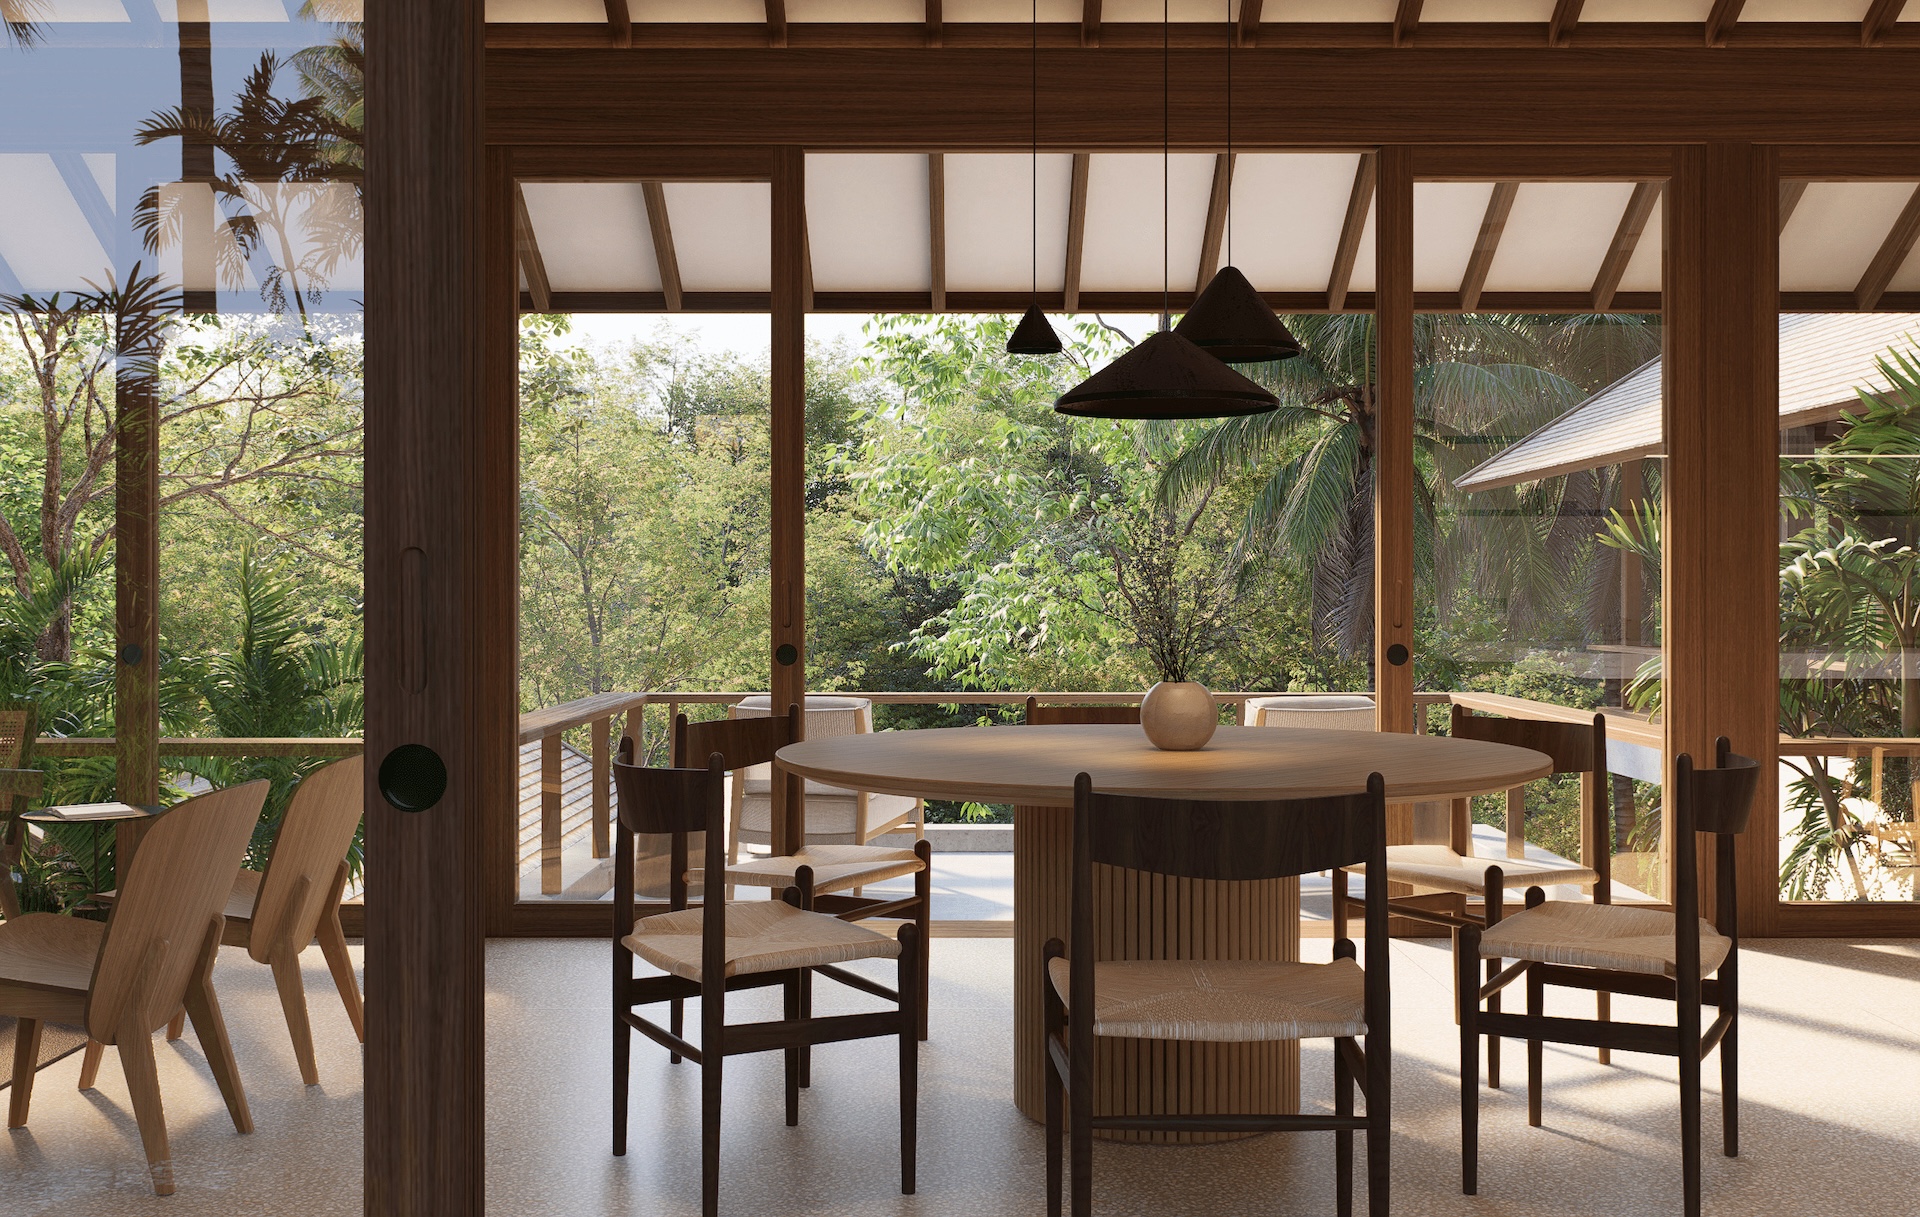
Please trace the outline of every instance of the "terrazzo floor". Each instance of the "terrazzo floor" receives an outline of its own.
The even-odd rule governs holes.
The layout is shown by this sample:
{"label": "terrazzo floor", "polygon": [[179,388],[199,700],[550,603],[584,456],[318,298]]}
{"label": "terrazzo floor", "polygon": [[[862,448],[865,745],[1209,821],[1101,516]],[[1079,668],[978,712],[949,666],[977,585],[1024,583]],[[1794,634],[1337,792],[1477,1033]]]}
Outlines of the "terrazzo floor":
{"label": "terrazzo floor", "polygon": [[[77,1055],[41,1073],[29,1125],[0,1141],[0,1215],[347,1215],[361,1212],[361,1057],[316,951],[305,961],[323,1084],[301,1087],[267,970],[228,949],[216,974],[259,1131],[235,1136],[192,1035],[158,1053],[180,1191],[165,1200],[150,1194],[123,1081],[111,1053],[95,1092],[77,1092]],[[1010,1107],[1010,940],[937,938],[934,943],[933,1038],[923,1049],[919,1195],[897,1195],[893,1045],[880,1040],[818,1049],[799,1129],[783,1126],[778,1055],[728,1061],[723,1213],[984,1216],[1043,1212],[1043,1134]],[[1770,941],[1747,944],[1741,1159],[1718,1157],[1717,1067],[1708,1062],[1706,1212],[1710,1214],[1894,1216],[1920,1213],[1920,944]],[[1548,1047],[1545,1128],[1526,1128],[1521,1046],[1508,1049],[1508,1089],[1483,1098],[1482,1196],[1459,1195],[1455,1053],[1444,943],[1395,943],[1394,1212],[1407,1215],[1668,1214],[1679,1212],[1678,1112],[1671,1061],[1623,1055],[1604,1068],[1588,1052]],[[499,941],[489,944],[489,1213],[501,1216],[698,1213],[699,1075],[637,1039],[633,1083],[634,1146],[623,1160],[609,1155],[607,949],[594,941]],[[1333,1207],[1331,1134],[1302,1134],[1199,1147],[1097,1146],[1094,1203],[1099,1214],[1331,1214]],[[1304,1051],[1305,1102],[1328,1103],[1330,1055],[1312,1043]],[[1616,1018],[1652,1018],[1658,1005],[1616,998]],[[1308,957],[1324,956],[1328,941],[1308,938]],[[1575,994],[1559,1010],[1591,1009]]]}

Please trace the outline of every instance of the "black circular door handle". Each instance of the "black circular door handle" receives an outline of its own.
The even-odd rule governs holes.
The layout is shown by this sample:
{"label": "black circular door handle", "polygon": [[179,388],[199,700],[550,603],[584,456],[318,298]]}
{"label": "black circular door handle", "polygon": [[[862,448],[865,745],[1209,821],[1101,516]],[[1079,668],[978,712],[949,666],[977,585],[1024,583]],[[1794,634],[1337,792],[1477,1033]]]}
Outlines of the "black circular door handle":
{"label": "black circular door handle", "polygon": [[1406,664],[1410,656],[1409,650],[1404,644],[1394,643],[1389,646],[1386,651],[1386,657],[1389,663],[1394,666],[1401,666]]}
{"label": "black circular door handle", "polygon": [[385,800],[397,810],[414,813],[423,812],[435,806],[445,794],[448,776],[444,762],[434,750],[422,744],[404,744],[390,751],[380,765],[377,776],[380,791]]}

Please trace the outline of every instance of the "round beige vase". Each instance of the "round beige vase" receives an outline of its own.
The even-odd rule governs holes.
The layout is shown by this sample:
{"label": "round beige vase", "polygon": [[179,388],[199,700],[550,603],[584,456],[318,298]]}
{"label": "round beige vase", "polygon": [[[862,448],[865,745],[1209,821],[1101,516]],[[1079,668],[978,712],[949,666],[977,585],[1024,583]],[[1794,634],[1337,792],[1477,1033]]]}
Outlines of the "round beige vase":
{"label": "round beige vase", "polygon": [[1198,682],[1159,682],[1147,691],[1141,703],[1141,724],[1150,742],[1162,750],[1186,751],[1200,749],[1210,740],[1218,724],[1218,704],[1208,689]]}

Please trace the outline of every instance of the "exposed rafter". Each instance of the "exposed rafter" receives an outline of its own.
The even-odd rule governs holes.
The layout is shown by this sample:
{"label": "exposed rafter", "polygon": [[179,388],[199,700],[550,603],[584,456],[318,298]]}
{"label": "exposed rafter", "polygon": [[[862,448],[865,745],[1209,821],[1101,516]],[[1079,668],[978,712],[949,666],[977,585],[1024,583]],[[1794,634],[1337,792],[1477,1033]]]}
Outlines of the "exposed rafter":
{"label": "exposed rafter", "polygon": [[1716,0],[1705,22],[1705,41],[1708,46],[1724,46],[1731,30],[1737,24],[1746,0]]}
{"label": "exposed rafter", "polygon": [[1653,214],[1662,192],[1662,183],[1649,181],[1636,184],[1592,288],[1592,306],[1595,312],[1610,311],[1624,273]]}
{"label": "exposed rafter", "polygon": [[1360,160],[1329,278],[1326,308],[1333,313],[1346,308],[1353,268],[1375,192],[1377,168],[1374,153],[1362,153]]}
{"label": "exposed rafter", "polygon": [[769,46],[779,48],[786,47],[788,38],[788,25],[784,0],[765,0],[766,20]]}
{"label": "exposed rafter", "polygon": [[1392,25],[1392,41],[1394,46],[1400,46],[1414,33],[1419,24],[1424,0],[1399,0]]}
{"label": "exposed rafter", "polygon": [[1206,218],[1195,284],[1195,294],[1201,291],[1219,268],[1231,190],[1234,156],[1220,152],[1216,157],[1212,186]]}
{"label": "exposed rafter", "polygon": [[1805,180],[1782,180],[1779,185],[1778,219],[1777,224],[1778,232],[1783,233],[1810,183]]}
{"label": "exposed rafter", "polygon": [[1920,238],[1920,188],[1916,188],[1857,285],[1854,294],[1856,306],[1860,311],[1868,311],[1877,307],[1896,273],[1911,254]]}
{"label": "exposed rafter", "polygon": [[1078,153],[1073,156],[1071,176],[1063,297],[1064,311],[1071,313],[1079,311],[1081,277],[1084,248],[1090,154]]}
{"label": "exposed rafter", "polygon": [[1548,39],[1549,46],[1557,47],[1566,46],[1579,21],[1585,0],[1557,0],[1549,22]]}
{"label": "exposed rafter", "polygon": [[[802,258],[802,312],[811,313],[815,311],[815,293],[813,268],[811,259],[810,236],[810,224],[803,223],[801,234]],[[801,206],[804,212],[804,199]]]}
{"label": "exposed rafter", "polygon": [[1257,45],[1262,16],[1263,0],[1242,0],[1237,25],[1237,34],[1239,45],[1244,46]]}
{"label": "exposed rafter", "polygon": [[526,281],[534,312],[546,313],[551,311],[551,288],[538,247],[521,188],[516,184],[514,188],[514,223],[516,254],[521,272]]}
{"label": "exposed rafter", "polygon": [[933,312],[945,312],[947,307],[946,292],[945,202],[944,155],[935,151],[928,158],[930,265],[931,303]]}
{"label": "exposed rafter", "polygon": [[1102,12],[1102,0],[1083,0],[1083,7],[1080,34],[1082,47],[1097,47],[1100,43]]}
{"label": "exposed rafter", "polygon": [[926,44],[930,47],[939,47],[943,45],[944,37],[942,4],[941,0],[925,0],[925,12]]}
{"label": "exposed rafter", "polygon": [[1514,181],[1495,182],[1470,258],[1463,274],[1459,295],[1461,312],[1473,311],[1478,307],[1488,274],[1519,188],[1519,183]]}
{"label": "exposed rafter", "polygon": [[1879,45],[1893,28],[1908,0],[1874,0],[1861,22],[1861,45],[1869,47]]}
{"label": "exposed rafter", "polygon": [[612,41],[615,46],[626,47],[631,46],[631,18],[628,0],[603,0]]}
{"label": "exposed rafter", "polygon": [[684,297],[662,184],[656,180],[641,183],[655,255],[667,312],[682,312]]}

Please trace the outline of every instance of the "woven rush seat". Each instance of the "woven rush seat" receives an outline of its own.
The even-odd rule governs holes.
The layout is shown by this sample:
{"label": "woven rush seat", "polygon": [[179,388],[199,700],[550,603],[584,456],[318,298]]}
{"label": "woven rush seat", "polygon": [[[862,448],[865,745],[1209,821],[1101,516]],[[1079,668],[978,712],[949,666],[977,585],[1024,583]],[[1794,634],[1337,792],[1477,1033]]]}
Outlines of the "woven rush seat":
{"label": "woven rush seat", "polygon": [[[1192,1041],[1249,1042],[1366,1035],[1363,970],[1351,959],[1338,959],[1330,964],[1254,961],[1102,961],[1095,963],[1094,1035],[1104,1037]],[[1063,956],[1049,962],[1048,976],[1064,1004],[1069,999],[1070,963]]]}
{"label": "woven rush seat", "polygon": [[807,845],[793,855],[754,857],[726,868],[728,881],[739,885],[783,888],[793,883],[799,866],[812,867],[815,894],[829,893],[918,872],[924,867],[914,850],[860,845]]}
{"label": "woven rush seat", "polygon": [[[1587,886],[1597,882],[1596,871],[1570,862],[1555,864],[1522,859],[1463,856],[1445,844],[1414,844],[1388,846],[1386,872],[1388,880],[1475,897],[1484,891],[1488,866],[1500,866],[1503,875],[1502,886],[1507,889],[1564,884]],[[1346,868],[1351,873],[1365,875],[1365,864]]]}
{"label": "woven rush seat", "polygon": [[[1481,957],[1589,967],[1652,975],[1675,976],[1675,918],[1671,912],[1626,906],[1549,902],[1508,917],[1481,935]],[[1700,919],[1700,960],[1702,977],[1712,974],[1726,958],[1732,944],[1704,919]]]}
{"label": "woven rush seat", "polygon": [[[868,958],[896,958],[900,952],[897,940],[834,917],[803,911],[781,901],[760,900],[726,905],[725,977],[828,965]],[[704,910],[688,909],[639,919],[622,944],[661,970],[700,983]]]}

